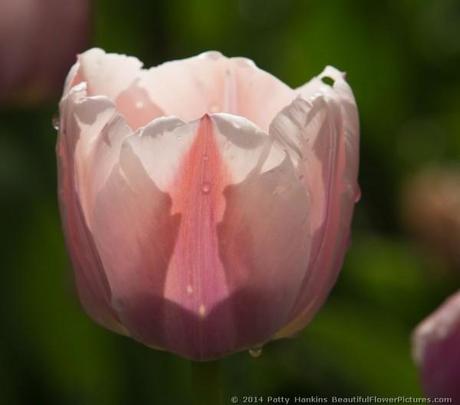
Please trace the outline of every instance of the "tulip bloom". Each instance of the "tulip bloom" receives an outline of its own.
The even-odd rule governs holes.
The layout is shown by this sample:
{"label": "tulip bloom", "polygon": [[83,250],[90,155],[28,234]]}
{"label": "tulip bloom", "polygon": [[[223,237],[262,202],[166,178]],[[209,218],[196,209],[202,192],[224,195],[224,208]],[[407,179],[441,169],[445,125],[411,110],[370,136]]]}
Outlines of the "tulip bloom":
{"label": "tulip bloom", "polygon": [[[60,132],[57,146],[61,213],[79,295],[84,308],[99,323],[115,331],[128,335],[150,347],[164,349],[195,360],[213,359],[237,351],[261,345],[272,339],[289,336],[303,328],[322,304],[335,281],[348,245],[352,212],[359,193],[357,182],[358,160],[358,119],[355,101],[342,73],[331,67],[299,89],[293,90],[245,58],[227,58],[216,52],[208,52],[192,58],[170,62],[145,71],[137,58],[105,53],[97,48],[81,54],[69,74],[60,106]],[[325,76],[333,80],[332,86],[322,82]]]}
{"label": "tulip bloom", "polygon": [[459,384],[460,378],[460,292],[458,292],[451,297],[439,308],[416,328],[413,337],[413,352],[414,358],[420,369],[422,384],[426,394],[430,397],[451,397],[455,404],[460,403],[460,388]]}

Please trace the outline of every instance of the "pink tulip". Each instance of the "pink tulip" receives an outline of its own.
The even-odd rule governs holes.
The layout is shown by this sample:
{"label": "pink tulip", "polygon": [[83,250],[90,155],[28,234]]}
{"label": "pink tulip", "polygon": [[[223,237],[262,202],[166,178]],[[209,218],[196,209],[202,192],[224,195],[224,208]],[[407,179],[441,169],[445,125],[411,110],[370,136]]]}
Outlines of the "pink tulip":
{"label": "pink tulip", "polygon": [[75,60],[76,54],[85,48],[88,42],[90,21],[90,0],[0,0],[0,102],[39,102],[52,95],[56,96],[62,86],[66,73]]}
{"label": "pink tulip", "polygon": [[[60,106],[61,118],[58,146],[60,202],[68,249],[75,269],[76,281],[82,304],[94,319],[108,328],[130,336],[149,346],[164,349],[192,359],[205,360],[261,345],[274,338],[289,336],[303,328],[322,304],[336,279],[348,244],[353,207],[358,195],[358,119],[355,101],[342,73],[331,67],[299,89],[293,90],[245,58],[227,58],[216,52],[208,52],[192,58],[168,63],[144,71],[136,58],[105,53],[97,48],[81,55],[69,74]],[[333,86],[323,83],[324,76],[333,79]]]}
{"label": "pink tulip", "polygon": [[438,309],[417,327],[413,336],[414,357],[420,369],[422,384],[428,397],[451,397],[454,404],[460,404],[460,292],[457,293],[451,297]]}

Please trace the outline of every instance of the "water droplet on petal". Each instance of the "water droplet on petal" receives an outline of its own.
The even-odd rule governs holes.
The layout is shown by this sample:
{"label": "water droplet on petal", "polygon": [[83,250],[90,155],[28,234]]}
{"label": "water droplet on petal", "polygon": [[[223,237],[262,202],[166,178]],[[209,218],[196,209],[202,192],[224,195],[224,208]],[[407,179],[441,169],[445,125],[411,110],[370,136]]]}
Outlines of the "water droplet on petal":
{"label": "water droplet on petal", "polygon": [[52,118],[52,127],[57,131],[59,131],[60,127],[60,118],[58,114],[55,114]]}
{"label": "water droplet on petal", "polygon": [[220,106],[217,104],[212,104],[209,108],[210,112],[212,113],[216,113],[220,111]]}
{"label": "water droplet on petal", "polygon": [[135,107],[138,109],[142,109],[144,107],[144,103],[142,101],[138,101],[135,103]]}
{"label": "water droplet on petal", "polygon": [[361,190],[359,186],[357,186],[357,189],[355,191],[355,198],[354,202],[356,203],[360,201],[361,197]]}
{"label": "water droplet on petal", "polygon": [[206,154],[203,155],[203,160],[207,161],[209,158],[210,157]]}
{"label": "water droplet on petal", "polygon": [[204,304],[201,304],[199,307],[199,314],[201,318],[204,318],[206,314],[206,308]]}
{"label": "water droplet on petal", "polygon": [[208,194],[210,192],[211,188],[211,184],[208,182],[203,182],[201,187],[201,191],[205,194]]}
{"label": "water droplet on petal", "polygon": [[254,358],[257,358],[261,356],[262,352],[262,346],[257,346],[255,347],[250,349],[249,351],[249,355]]}

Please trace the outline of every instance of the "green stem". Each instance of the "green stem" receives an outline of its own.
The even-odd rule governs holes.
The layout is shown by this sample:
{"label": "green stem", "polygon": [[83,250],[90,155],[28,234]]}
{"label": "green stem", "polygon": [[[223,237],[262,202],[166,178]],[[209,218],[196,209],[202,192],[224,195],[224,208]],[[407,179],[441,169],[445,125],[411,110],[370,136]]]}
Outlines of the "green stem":
{"label": "green stem", "polygon": [[219,361],[213,361],[209,362],[191,362],[191,381],[192,403],[196,405],[223,405],[223,397],[221,375],[221,367]]}

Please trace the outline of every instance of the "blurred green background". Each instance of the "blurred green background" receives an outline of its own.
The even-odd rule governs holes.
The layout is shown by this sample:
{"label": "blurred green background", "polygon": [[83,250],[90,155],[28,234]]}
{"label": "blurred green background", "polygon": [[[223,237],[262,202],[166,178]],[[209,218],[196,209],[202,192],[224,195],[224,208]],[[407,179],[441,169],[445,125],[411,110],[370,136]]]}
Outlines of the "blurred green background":
{"label": "blurred green background", "polygon": [[[362,198],[356,209],[352,242],[341,276],[327,303],[312,322],[298,337],[269,344],[257,360],[244,353],[225,358],[223,379],[228,404],[230,395],[352,395],[421,395],[417,372],[411,357],[410,335],[413,327],[460,285],[460,268],[419,241],[406,225],[401,200],[407,180],[424,168],[435,165],[452,167],[460,156],[460,2],[453,0],[425,1],[397,1],[221,0],[100,0],[93,3],[91,45],[98,46],[108,51],[137,55],[148,67],[171,59],[187,57],[212,48],[231,56],[247,56],[291,86],[300,86],[329,63],[345,71],[355,93],[361,116],[361,176]],[[81,311],[72,283],[72,274],[64,247],[56,200],[55,132],[50,124],[59,100],[59,96],[37,106],[5,105],[0,109],[0,180],[2,221],[0,303],[0,404],[73,404],[80,405],[187,404],[189,363],[172,355],[152,350],[98,327]]]}

